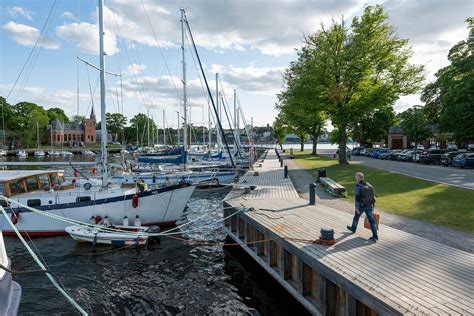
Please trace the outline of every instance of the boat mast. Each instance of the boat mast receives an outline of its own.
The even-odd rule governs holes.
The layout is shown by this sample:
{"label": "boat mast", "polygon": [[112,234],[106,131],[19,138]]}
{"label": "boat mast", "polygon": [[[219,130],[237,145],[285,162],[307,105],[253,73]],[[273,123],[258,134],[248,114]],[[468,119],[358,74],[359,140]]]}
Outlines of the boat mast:
{"label": "boat mast", "polygon": [[40,147],[39,136],[39,124],[40,123],[36,122],[37,136],[37,145],[38,151]]}
{"label": "boat mast", "polygon": [[149,112],[150,106],[148,106],[147,109],[147,147],[151,146],[150,145],[150,119]]}
{"label": "boat mast", "polygon": [[234,127],[234,131],[235,145],[234,152],[237,152],[237,145],[239,134],[238,136],[237,126],[237,122],[236,124],[237,118],[237,114],[236,97],[236,89],[234,89],[234,101],[234,116],[233,114],[234,121],[233,123]]}
{"label": "boat mast", "polygon": [[98,0],[99,4],[99,47],[100,69],[100,89],[101,111],[101,148],[102,180],[102,187],[107,187],[108,178],[107,171],[107,139],[106,116],[105,91],[105,74],[104,51],[104,33],[103,16],[103,12],[104,0]]}
{"label": "boat mast", "polygon": [[[216,98],[217,116],[219,121],[221,116],[220,101],[220,96],[218,84],[218,73],[216,73]],[[217,137],[218,152],[220,152],[222,149],[222,140],[221,138],[222,136],[216,127]]]}
{"label": "boat mast", "polygon": [[187,150],[188,146],[188,142],[187,119],[187,106],[186,83],[186,73],[185,50],[185,31],[184,27],[185,19],[185,8],[180,8],[181,14],[181,19],[182,43],[181,47],[182,53],[182,72],[183,94],[183,136],[184,150]]}
{"label": "boat mast", "polygon": [[180,145],[180,115],[179,111],[175,111],[177,114],[178,123],[177,132],[177,144],[179,148]]}
{"label": "boat mast", "polygon": [[211,108],[209,103],[208,105],[208,151],[212,150],[211,149],[212,142],[211,141]]}
{"label": "boat mast", "polygon": [[165,118],[165,111],[163,108],[163,143],[165,146],[166,142],[166,133]]}

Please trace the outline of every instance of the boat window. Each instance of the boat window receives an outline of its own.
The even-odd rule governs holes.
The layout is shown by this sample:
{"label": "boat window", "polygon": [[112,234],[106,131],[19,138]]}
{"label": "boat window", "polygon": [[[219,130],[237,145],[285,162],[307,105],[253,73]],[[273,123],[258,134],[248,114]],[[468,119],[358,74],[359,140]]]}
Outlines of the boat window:
{"label": "boat window", "polygon": [[6,193],[6,186],[4,182],[0,183],[0,193],[1,195],[5,195]]}
{"label": "boat window", "polygon": [[40,184],[40,188],[44,189],[42,188],[49,186],[49,180],[47,175],[41,175],[37,177],[39,178],[38,179]]}
{"label": "boat window", "polygon": [[23,181],[21,180],[13,180],[15,181],[10,181],[10,190],[11,194],[17,194],[24,193],[25,191],[25,189],[23,185]]}
{"label": "boat window", "polygon": [[91,197],[89,196],[79,196],[81,197],[77,197],[76,200],[77,203],[81,202],[90,201],[91,199]]}
{"label": "boat window", "polygon": [[26,179],[26,184],[28,192],[29,191],[38,190],[38,184],[36,178],[37,177],[30,177]]}
{"label": "boat window", "polygon": [[59,184],[58,179],[58,178],[57,174],[50,174],[51,183],[55,183],[53,184],[57,185]]}
{"label": "boat window", "polygon": [[41,200],[39,199],[31,199],[27,200],[27,206],[31,207],[40,206],[41,206]]}

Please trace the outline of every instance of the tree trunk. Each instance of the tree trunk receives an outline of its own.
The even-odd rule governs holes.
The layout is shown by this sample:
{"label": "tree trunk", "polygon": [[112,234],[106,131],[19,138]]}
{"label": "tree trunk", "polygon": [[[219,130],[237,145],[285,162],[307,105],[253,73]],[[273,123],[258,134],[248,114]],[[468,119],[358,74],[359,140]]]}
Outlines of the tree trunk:
{"label": "tree trunk", "polygon": [[346,145],[347,139],[347,135],[346,128],[344,127],[342,128],[341,129],[339,135],[339,163],[342,165],[344,165],[348,164],[347,158]]}
{"label": "tree trunk", "polygon": [[320,132],[320,127],[318,126],[312,128],[312,155],[317,155],[317,145],[318,139]]}
{"label": "tree trunk", "polygon": [[300,151],[303,152],[304,150],[304,139],[300,138]]}

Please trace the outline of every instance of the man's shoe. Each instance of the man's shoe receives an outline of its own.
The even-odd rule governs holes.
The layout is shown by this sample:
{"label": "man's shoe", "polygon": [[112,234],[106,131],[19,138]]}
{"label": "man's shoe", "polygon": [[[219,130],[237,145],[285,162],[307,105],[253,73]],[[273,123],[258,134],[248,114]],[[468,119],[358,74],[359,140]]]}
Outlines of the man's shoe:
{"label": "man's shoe", "polygon": [[352,226],[347,225],[347,229],[353,233],[355,233],[355,232],[352,228]]}
{"label": "man's shoe", "polygon": [[376,242],[378,241],[379,240],[373,237],[370,237],[369,240],[375,242]]}

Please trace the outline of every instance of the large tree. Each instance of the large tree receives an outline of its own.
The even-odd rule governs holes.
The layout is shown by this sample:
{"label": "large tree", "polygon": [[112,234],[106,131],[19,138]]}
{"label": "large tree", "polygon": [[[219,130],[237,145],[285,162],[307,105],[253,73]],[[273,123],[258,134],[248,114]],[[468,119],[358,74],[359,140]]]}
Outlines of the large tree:
{"label": "large tree", "polygon": [[47,110],[47,113],[49,121],[50,124],[57,119],[58,120],[62,122],[69,122],[69,118],[68,117],[65,113],[63,109],[59,108],[51,108]]}
{"label": "large tree", "polygon": [[[153,137],[151,136],[156,134],[157,128],[155,122],[150,118],[148,118],[144,113],[139,113],[133,117],[130,121],[130,126],[125,127],[124,131],[125,139],[128,143],[136,143],[140,146],[147,145],[148,136],[147,133],[149,130],[150,134],[150,143]],[[149,129],[147,128],[149,123]]]}
{"label": "large tree", "polygon": [[29,147],[35,147],[37,140],[37,126],[38,128],[40,141],[46,139],[46,127],[49,122],[47,111],[42,107],[34,103],[28,102],[20,102],[12,107],[12,116],[9,123],[9,128],[14,134],[17,140],[21,145]]}
{"label": "large tree", "polygon": [[400,122],[404,134],[410,143],[414,142],[415,146],[425,140],[430,136],[432,136],[432,133],[422,107],[420,106],[414,106],[410,108],[399,114]]}
{"label": "large tree", "polygon": [[452,132],[456,141],[462,143],[470,141],[474,141],[474,18],[469,18],[467,21],[470,32],[468,39],[461,41],[451,48],[448,54],[449,65],[439,70],[436,74],[436,80],[425,87],[422,93],[421,100],[426,103],[425,111],[429,119],[433,122],[439,124],[439,129],[444,132]]}
{"label": "large tree", "polygon": [[417,92],[423,79],[422,71],[423,67],[410,64],[409,59],[412,54],[411,48],[407,46],[408,41],[397,37],[392,26],[386,22],[388,17],[381,5],[366,7],[362,16],[353,18],[350,28],[346,25],[345,21],[338,22],[334,21],[329,28],[323,26],[321,31],[306,38],[306,43],[311,49],[312,62],[310,70],[313,74],[314,84],[318,87],[317,102],[325,105],[326,113],[337,131],[338,141],[340,151],[339,160],[340,164],[347,164],[346,147],[349,129],[353,122],[358,122],[368,114],[391,105],[402,95],[411,94]]}
{"label": "large tree", "polygon": [[290,68],[284,74],[285,89],[278,95],[279,102],[277,106],[283,119],[288,126],[288,130],[294,133],[300,138],[301,150],[304,148],[304,140],[309,133],[313,139],[312,154],[316,156],[317,150],[317,141],[321,130],[325,123],[325,116],[323,110],[323,104],[319,102],[317,98],[318,92],[318,86],[314,84],[314,74],[310,71],[311,67],[312,59],[310,55],[310,50],[306,47],[304,47],[297,52],[298,59],[290,64]]}
{"label": "large tree", "polygon": [[123,141],[122,137],[123,135],[123,131],[127,122],[127,118],[123,115],[119,113],[106,113],[106,117],[107,129],[110,133],[114,135],[114,140],[116,140]]}
{"label": "large tree", "polygon": [[362,118],[357,122],[355,122],[351,128],[352,132],[351,133],[352,138],[360,144],[363,145],[370,145],[374,143],[379,143],[387,141],[388,131],[390,127],[394,125],[396,119],[396,115],[392,107],[388,105],[388,107],[382,109],[378,109],[371,113],[368,113]]}

